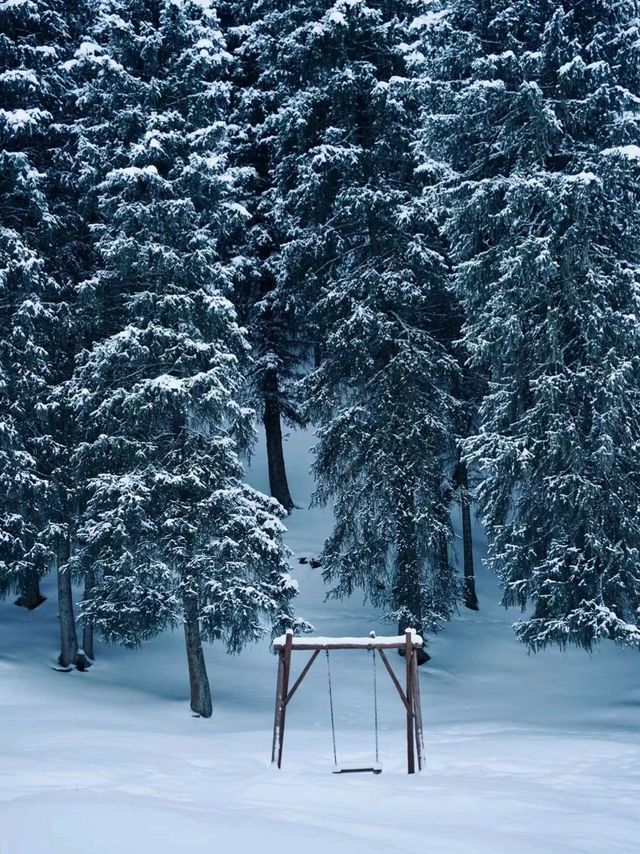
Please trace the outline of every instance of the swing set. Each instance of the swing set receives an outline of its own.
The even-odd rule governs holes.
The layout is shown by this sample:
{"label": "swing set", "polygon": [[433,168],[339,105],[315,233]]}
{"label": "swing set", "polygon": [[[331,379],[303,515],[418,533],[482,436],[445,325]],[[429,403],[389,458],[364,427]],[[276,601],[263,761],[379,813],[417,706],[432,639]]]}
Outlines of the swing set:
{"label": "swing set", "polygon": [[[373,631],[367,638],[349,637],[338,638],[318,637],[305,637],[295,638],[291,629],[273,642],[274,649],[278,654],[277,684],[271,762],[282,768],[286,712],[288,705],[321,651],[325,652],[326,660],[334,765],[334,774],[367,772],[380,774],[382,770],[379,759],[377,680],[375,655],[379,656],[406,710],[407,772],[412,775],[416,770],[416,755],[418,771],[422,770],[425,764],[421,707],[417,654],[423,647],[423,640],[413,629],[407,628],[404,636],[377,637]],[[343,766],[338,763],[336,744],[336,733],[330,659],[330,650],[363,649],[372,652],[373,672],[375,758],[375,764],[363,766]],[[388,649],[404,651],[406,668],[406,690],[402,687],[385,653]],[[311,655],[290,690],[289,687],[292,651],[312,651]]]}

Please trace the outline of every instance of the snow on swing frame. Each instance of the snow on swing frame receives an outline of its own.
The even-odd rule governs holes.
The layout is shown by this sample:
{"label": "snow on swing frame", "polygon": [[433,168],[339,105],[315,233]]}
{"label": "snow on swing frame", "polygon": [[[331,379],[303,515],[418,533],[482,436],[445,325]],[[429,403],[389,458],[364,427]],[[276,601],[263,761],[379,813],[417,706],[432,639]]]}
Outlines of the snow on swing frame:
{"label": "snow on swing frame", "polygon": [[[417,655],[424,645],[422,637],[412,628],[407,628],[404,635],[379,637],[372,631],[368,637],[294,637],[292,630],[274,640],[273,646],[278,655],[278,668],[271,762],[281,769],[282,763],[287,706],[296,692],[321,651],[325,651],[327,659],[334,758],[334,773],[346,773],[369,772],[379,774],[382,770],[378,760],[377,733],[377,691],[375,679],[375,656],[377,652],[405,708],[406,714],[407,758],[407,773],[415,774],[417,757],[417,770],[421,771],[425,766],[421,705]],[[341,766],[337,764],[329,656],[330,650],[359,649],[372,651],[374,658],[374,699],[376,738],[376,761],[374,765],[353,767]],[[385,650],[405,650],[406,689],[402,687],[386,655]],[[289,688],[292,655],[293,651],[312,651],[311,655],[294,684]]]}

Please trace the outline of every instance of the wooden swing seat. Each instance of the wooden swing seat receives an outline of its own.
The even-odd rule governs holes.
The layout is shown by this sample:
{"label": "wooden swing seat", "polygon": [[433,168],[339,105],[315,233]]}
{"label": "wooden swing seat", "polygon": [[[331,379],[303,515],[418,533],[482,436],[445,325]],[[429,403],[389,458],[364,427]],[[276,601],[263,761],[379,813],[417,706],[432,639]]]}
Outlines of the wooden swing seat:
{"label": "wooden swing seat", "polygon": [[357,773],[365,773],[382,774],[382,767],[378,763],[370,766],[342,766],[338,765],[334,767],[333,774]]}

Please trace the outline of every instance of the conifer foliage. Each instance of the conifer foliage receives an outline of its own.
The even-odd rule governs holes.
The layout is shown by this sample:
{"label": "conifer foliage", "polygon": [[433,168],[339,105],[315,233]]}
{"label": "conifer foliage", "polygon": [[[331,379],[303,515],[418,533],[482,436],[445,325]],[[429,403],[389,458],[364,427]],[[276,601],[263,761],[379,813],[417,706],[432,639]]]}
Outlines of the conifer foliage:
{"label": "conifer foliage", "polygon": [[427,146],[440,154],[454,171],[442,192],[447,211],[446,228],[456,263],[456,282],[466,310],[465,342],[473,362],[489,371],[489,389],[482,403],[480,432],[466,443],[467,458],[480,470],[479,499],[491,540],[490,560],[505,584],[504,604],[533,605],[533,612],[517,624],[517,635],[534,650],[551,643],[573,643],[588,648],[604,637],[640,648],[640,526],[637,509],[640,492],[640,349],[638,271],[640,256],[640,109],[640,8],[636,2],[454,2],[447,9],[425,16],[428,93],[425,125]]}

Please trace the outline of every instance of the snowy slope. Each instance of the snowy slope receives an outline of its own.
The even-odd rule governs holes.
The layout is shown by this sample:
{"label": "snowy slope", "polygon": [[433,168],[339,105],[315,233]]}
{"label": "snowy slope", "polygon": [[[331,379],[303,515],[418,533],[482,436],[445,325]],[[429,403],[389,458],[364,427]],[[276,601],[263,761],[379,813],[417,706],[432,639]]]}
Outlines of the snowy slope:
{"label": "snowy slope", "polygon": [[[284,771],[276,772],[269,763],[276,663],[265,643],[233,658],[213,646],[206,652],[214,694],[214,717],[208,721],[190,717],[181,634],[166,634],[134,653],[101,648],[98,663],[89,673],[60,674],[51,669],[58,641],[54,595],[38,610],[29,614],[5,601],[0,610],[0,854],[128,854],[235,851],[269,854],[302,845],[306,854],[323,852],[469,854],[545,854],[577,852],[608,854],[637,851],[640,834],[640,662],[636,654],[606,646],[592,656],[574,650],[530,656],[515,643],[510,625],[516,615],[499,608],[496,583],[479,569],[480,613],[462,612],[430,646],[433,659],[421,672],[428,771],[411,779],[404,772],[404,715],[392,685],[379,668],[382,775],[333,776],[325,660],[321,655],[289,709]],[[371,663],[368,652],[334,653],[332,661],[340,760],[373,758]],[[390,631],[358,597],[346,602],[323,601],[326,591],[319,571],[293,561],[292,568],[302,588],[296,609],[325,636]],[[327,512],[307,509],[311,487],[307,436],[295,433],[287,442],[293,494],[300,507],[289,520],[289,545],[299,555],[316,554],[331,523]],[[252,482],[264,489],[267,477],[262,453],[252,467]]]}

